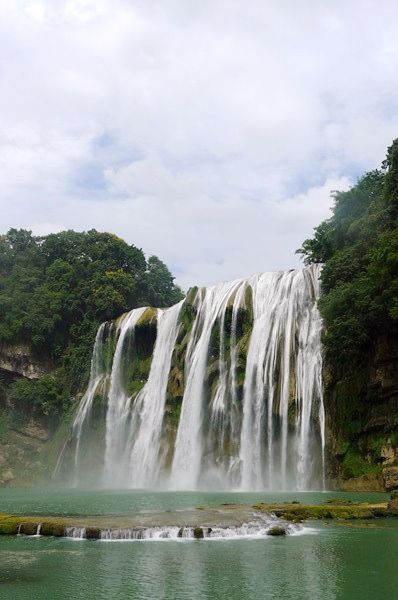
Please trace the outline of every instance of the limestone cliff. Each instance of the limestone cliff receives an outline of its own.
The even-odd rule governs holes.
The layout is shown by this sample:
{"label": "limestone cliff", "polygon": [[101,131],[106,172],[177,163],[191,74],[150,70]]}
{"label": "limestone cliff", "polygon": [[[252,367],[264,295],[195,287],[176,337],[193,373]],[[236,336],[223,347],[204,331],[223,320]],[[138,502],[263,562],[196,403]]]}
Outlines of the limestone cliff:
{"label": "limestone cliff", "polygon": [[[340,489],[373,490],[398,490],[398,340],[384,335],[377,340],[355,376],[334,381],[326,364],[324,371],[326,419],[327,423],[328,485]],[[69,410],[54,426],[49,415],[42,414],[38,409],[13,406],[8,393],[10,383],[21,378],[36,379],[52,371],[50,362],[32,355],[27,346],[1,346],[0,351],[0,485],[15,485],[32,483],[50,475],[60,449],[67,438],[76,403],[72,399]],[[173,357],[168,386],[165,418],[167,443],[171,447],[180,413],[184,382],[184,370],[183,357],[195,312],[191,302],[187,301],[181,314],[182,324]],[[134,394],[141,388],[148,374],[156,329],[156,320],[152,310],[147,310],[137,327],[136,339],[139,352],[129,371],[129,390]],[[247,351],[247,339],[250,334],[250,314],[242,311],[237,359],[243,376]],[[210,355],[205,389],[211,390],[213,378],[218,376],[215,358]],[[240,398],[242,381],[238,378],[237,394]]]}
{"label": "limestone cliff", "polygon": [[19,376],[23,376],[31,379],[38,378],[42,375],[48,372],[51,368],[50,362],[46,359],[35,356],[31,351],[28,345],[8,345],[2,344],[0,347],[0,371],[2,371],[14,378]]}
{"label": "limestone cliff", "polygon": [[52,415],[43,413],[41,406],[26,405],[13,399],[10,391],[13,384],[18,381],[25,380],[38,381],[40,377],[51,373],[53,367],[48,359],[35,356],[27,345],[0,345],[0,486],[21,485],[36,483],[50,474],[56,459],[62,439],[65,435],[65,422],[70,418],[67,414],[61,419],[55,421]]}
{"label": "limestone cliff", "polygon": [[326,405],[330,477],[336,487],[346,489],[376,490],[385,488],[390,489],[398,488],[398,342],[394,337],[384,336],[376,340],[363,363],[363,367],[357,370],[353,376],[335,382],[328,372],[327,365],[325,371],[325,401]]}

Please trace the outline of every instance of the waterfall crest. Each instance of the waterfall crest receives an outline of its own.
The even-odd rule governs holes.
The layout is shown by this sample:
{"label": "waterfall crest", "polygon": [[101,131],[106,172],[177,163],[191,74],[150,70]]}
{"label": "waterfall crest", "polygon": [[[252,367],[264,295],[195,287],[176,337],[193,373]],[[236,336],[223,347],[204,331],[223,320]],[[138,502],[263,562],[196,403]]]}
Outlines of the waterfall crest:
{"label": "waterfall crest", "polygon": [[262,274],[209,287],[190,290],[185,300],[168,309],[138,308],[123,316],[114,324],[101,324],[94,345],[90,381],[77,411],[72,432],[73,458],[71,462],[75,480],[82,481],[81,457],[98,398],[102,398],[103,426],[97,424],[96,436],[103,436],[98,469],[99,477],[106,486],[131,487],[160,487],[170,489],[239,489],[243,490],[282,489],[304,490],[324,486],[325,422],[322,389],[321,319],[317,307],[320,267],[313,265],[299,270]]}

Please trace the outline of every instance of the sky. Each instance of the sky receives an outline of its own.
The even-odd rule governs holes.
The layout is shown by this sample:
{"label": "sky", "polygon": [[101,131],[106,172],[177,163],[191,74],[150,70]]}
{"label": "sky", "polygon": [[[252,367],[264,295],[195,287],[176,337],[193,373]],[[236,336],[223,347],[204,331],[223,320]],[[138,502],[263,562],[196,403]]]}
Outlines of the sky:
{"label": "sky", "polygon": [[331,191],[349,189],[363,172],[380,166],[388,146],[398,134],[398,2],[385,0],[169,0],[0,0],[0,233],[5,233],[10,227],[27,228],[40,235],[65,229],[111,231],[166,262],[183,289],[195,284],[206,285],[263,271],[296,268],[300,263],[295,251],[318,223],[330,215]]}

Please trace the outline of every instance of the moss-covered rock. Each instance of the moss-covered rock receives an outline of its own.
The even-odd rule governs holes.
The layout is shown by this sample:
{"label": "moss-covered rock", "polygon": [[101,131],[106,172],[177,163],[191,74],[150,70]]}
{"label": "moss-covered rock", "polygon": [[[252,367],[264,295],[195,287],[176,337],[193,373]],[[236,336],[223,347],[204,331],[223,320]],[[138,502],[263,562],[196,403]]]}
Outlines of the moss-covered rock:
{"label": "moss-covered rock", "polygon": [[363,354],[361,364],[355,365],[355,371],[338,379],[327,365],[324,370],[328,460],[330,475],[337,488],[379,490],[384,489],[382,473],[383,469],[395,466],[398,462],[398,343],[394,336],[383,335],[373,341]]}
{"label": "moss-covered rock", "polygon": [[20,534],[29,535],[35,535],[37,532],[39,527],[39,523],[35,522],[21,522],[19,526],[19,532]]}
{"label": "moss-covered rock", "polygon": [[307,519],[340,519],[344,520],[357,519],[372,519],[378,517],[392,516],[387,507],[387,503],[374,504],[366,503],[334,502],[317,505],[309,505],[289,503],[279,504],[267,504],[263,503],[255,505],[253,508],[260,511],[274,514],[278,517],[294,522],[300,522]]}
{"label": "moss-covered rock", "polygon": [[193,535],[195,539],[203,539],[204,537],[204,532],[202,527],[195,527],[193,530]]}
{"label": "moss-covered rock", "polygon": [[282,526],[274,526],[267,530],[267,535],[272,536],[285,536],[287,533],[286,528]]}
{"label": "moss-covered rock", "polygon": [[40,534],[44,536],[48,536],[61,537],[65,536],[66,531],[65,529],[65,525],[63,522],[55,521],[44,521],[41,525]]}
{"label": "moss-covered rock", "polygon": [[0,515],[0,534],[9,535],[14,535],[18,533],[20,522],[21,524],[21,518],[11,515]]}

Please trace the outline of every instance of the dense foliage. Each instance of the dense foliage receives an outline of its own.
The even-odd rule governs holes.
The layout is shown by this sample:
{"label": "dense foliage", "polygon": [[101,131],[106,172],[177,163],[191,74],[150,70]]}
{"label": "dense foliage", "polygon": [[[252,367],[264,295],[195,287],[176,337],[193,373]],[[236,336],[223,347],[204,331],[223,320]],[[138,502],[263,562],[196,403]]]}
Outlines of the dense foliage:
{"label": "dense foliage", "polygon": [[383,334],[396,335],[398,331],[398,141],[395,140],[389,149],[381,170],[372,171],[363,176],[353,188],[346,192],[334,192],[333,216],[319,225],[315,230],[313,238],[306,240],[298,252],[302,254],[306,263],[317,262],[324,263],[322,274],[322,296],[320,305],[325,324],[324,341],[329,363],[337,373],[346,373],[357,366],[374,340]]}
{"label": "dense foliage", "polygon": [[99,324],[135,307],[149,304],[153,306],[169,306],[181,299],[181,291],[174,283],[172,275],[167,268],[155,255],[146,260],[142,250],[109,233],[101,233],[94,230],[82,233],[67,231],[42,237],[33,236],[30,231],[12,229],[5,235],[0,236],[0,343],[29,345],[32,351],[53,365],[55,379],[42,377],[41,382],[22,381],[14,385],[14,393],[24,402],[40,404],[44,412],[49,411],[48,402],[60,411],[65,401],[65,390],[71,390],[83,385],[88,373],[93,340]]}
{"label": "dense foliage", "polygon": [[57,377],[47,374],[37,379],[31,379],[23,378],[19,379],[11,386],[10,395],[10,400],[12,404],[16,403],[21,410],[38,408],[41,413],[47,416],[59,416],[67,408],[69,400],[68,390],[63,386],[61,381]]}

